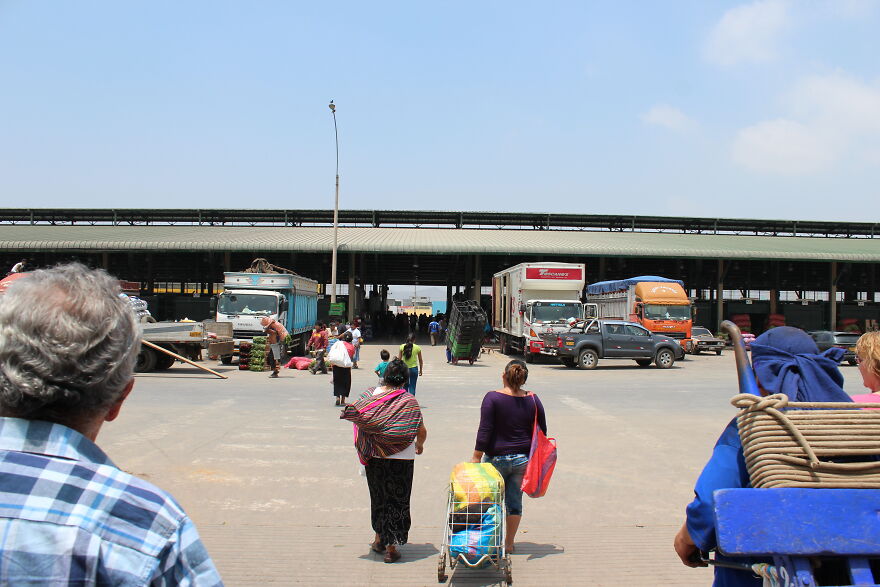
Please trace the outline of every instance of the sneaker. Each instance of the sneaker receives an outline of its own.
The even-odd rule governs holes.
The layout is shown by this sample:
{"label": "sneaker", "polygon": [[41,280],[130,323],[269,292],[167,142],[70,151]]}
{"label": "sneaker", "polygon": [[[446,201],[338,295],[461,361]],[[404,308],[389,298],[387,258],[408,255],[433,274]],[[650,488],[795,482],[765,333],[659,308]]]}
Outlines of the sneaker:
{"label": "sneaker", "polygon": [[278,372],[274,372],[268,377],[273,378],[278,378],[279,375]]}

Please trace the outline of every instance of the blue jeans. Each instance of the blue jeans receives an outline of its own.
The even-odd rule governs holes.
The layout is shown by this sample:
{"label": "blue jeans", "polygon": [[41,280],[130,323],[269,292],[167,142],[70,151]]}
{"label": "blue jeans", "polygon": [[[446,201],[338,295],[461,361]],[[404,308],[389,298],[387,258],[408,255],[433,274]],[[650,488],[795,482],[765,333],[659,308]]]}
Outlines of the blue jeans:
{"label": "blue jeans", "polygon": [[527,463],[528,463],[528,456],[524,454],[512,454],[508,455],[501,455],[493,457],[487,460],[499,471],[505,482],[505,495],[507,515],[522,515],[522,491],[521,487]]}
{"label": "blue jeans", "polygon": [[419,375],[419,367],[413,367],[409,369],[409,376],[408,381],[405,388],[411,395],[416,395],[416,386]]}

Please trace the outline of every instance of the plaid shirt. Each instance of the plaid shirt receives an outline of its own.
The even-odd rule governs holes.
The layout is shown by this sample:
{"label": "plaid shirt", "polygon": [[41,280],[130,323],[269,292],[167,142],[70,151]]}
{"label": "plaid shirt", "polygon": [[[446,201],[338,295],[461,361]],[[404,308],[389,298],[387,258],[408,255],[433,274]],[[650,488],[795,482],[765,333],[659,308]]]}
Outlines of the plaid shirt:
{"label": "plaid shirt", "polygon": [[118,469],[98,446],[74,430],[58,424],[12,418],[0,418],[0,584],[32,584],[73,585],[90,584],[135,585],[222,585],[221,579],[200,539],[193,523],[170,495],[150,484]]}

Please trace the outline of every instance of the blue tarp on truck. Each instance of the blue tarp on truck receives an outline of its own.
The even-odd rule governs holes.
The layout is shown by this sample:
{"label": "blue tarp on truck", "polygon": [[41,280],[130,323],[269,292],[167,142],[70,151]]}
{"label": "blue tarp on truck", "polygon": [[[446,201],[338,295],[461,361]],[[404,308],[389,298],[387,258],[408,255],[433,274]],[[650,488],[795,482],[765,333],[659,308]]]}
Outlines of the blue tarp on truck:
{"label": "blue tarp on truck", "polygon": [[642,282],[664,282],[677,283],[683,287],[684,281],[657,276],[638,276],[626,279],[597,282],[587,286],[587,293],[595,295],[620,291],[625,290],[632,285]]}

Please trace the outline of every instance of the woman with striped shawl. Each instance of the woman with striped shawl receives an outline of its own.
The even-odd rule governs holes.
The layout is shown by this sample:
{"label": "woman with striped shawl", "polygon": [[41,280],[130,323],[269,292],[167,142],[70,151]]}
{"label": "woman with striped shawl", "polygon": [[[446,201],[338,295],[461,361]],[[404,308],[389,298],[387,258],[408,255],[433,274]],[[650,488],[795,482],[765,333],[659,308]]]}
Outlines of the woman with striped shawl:
{"label": "woman with striped shawl", "polygon": [[345,407],[340,418],[353,422],[356,448],[360,462],[365,466],[371,501],[371,520],[375,535],[371,547],[373,551],[384,554],[384,562],[393,563],[402,557],[397,547],[408,542],[408,532],[411,525],[410,504],[415,455],[422,454],[427,435],[418,401],[404,389],[407,382],[409,369],[402,360],[395,358],[387,365],[381,386],[369,389],[354,402]]}

